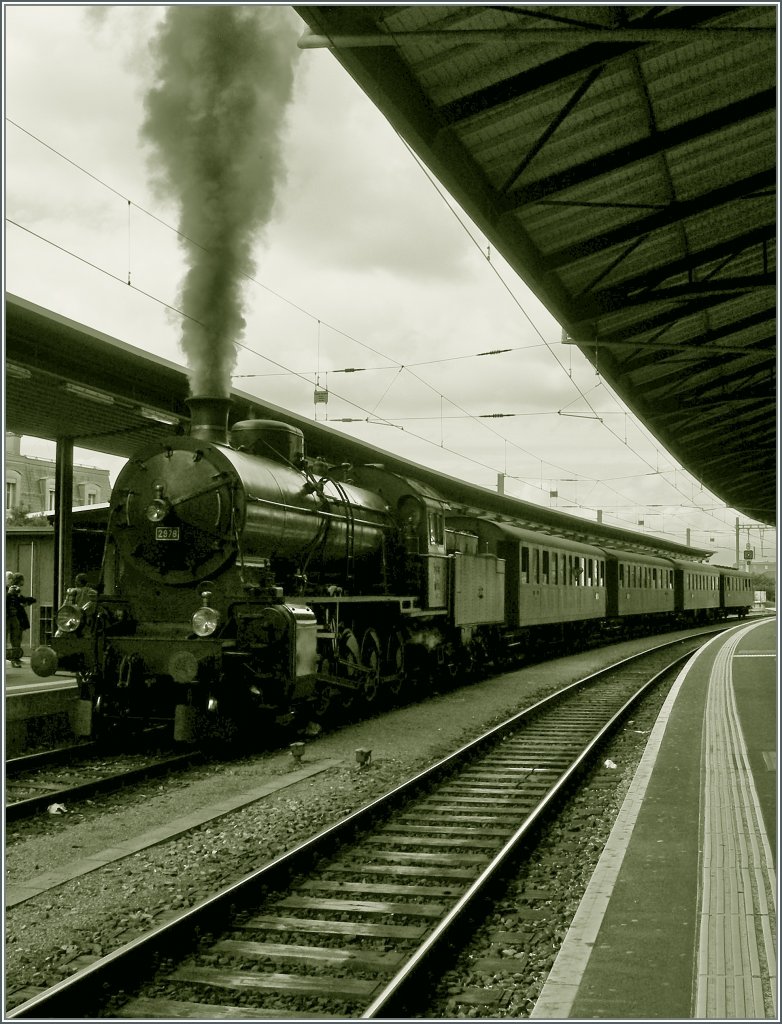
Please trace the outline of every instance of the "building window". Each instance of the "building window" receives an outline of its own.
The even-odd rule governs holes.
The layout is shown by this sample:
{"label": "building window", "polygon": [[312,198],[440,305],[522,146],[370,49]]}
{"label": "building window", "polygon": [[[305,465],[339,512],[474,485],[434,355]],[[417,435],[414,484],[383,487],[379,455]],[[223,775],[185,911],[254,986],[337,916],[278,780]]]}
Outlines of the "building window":
{"label": "building window", "polygon": [[83,505],[90,505],[97,504],[100,500],[100,490],[97,485],[90,483],[83,483],[78,486],[79,503]]}
{"label": "building window", "polygon": [[15,481],[6,481],[6,509],[11,509],[16,506],[17,494],[17,486]]}
{"label": "building window", "polygon": [[47,490],[47,498],[46,509],[51,511],[55,509],[55,488],[50,486]]}
{"label": "building window", "polygon": [[38,605],[39,615],[39,630],[38,643],[41,645],[48,645],[51,641],[54,629],[53,620],[53,607],[50,605]]}

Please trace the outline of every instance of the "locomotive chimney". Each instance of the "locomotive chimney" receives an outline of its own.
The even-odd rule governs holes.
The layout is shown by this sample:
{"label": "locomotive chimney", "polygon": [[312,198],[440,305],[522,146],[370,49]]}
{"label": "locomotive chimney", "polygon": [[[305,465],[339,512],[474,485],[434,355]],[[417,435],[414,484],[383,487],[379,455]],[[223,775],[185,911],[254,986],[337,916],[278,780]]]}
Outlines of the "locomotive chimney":
{"label": "locomotive chimney", "polygon": [[230,398],[196,396],[188,399],[187,404],[191,412],[190,429],[190,436],[196,438],[227,445],[228,429],[228,419],[231,403]]}

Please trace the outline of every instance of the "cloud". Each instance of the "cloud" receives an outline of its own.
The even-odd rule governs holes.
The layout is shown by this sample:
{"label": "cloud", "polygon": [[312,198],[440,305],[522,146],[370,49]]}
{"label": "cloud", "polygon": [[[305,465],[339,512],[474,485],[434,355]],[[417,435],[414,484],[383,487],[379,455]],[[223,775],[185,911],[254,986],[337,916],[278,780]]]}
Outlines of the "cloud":
{"label": "cloud", "polygon": [[288,122],[286,142],[291,171],[278,210],[287,242],[299,260],[352,271],[363,277],[381,271],[392,277],[413,277],[425,280],[445,280],[463,276],[467,270],[462,230],[395,132],[330,53],[306,51],[297,65],[296,100]]}

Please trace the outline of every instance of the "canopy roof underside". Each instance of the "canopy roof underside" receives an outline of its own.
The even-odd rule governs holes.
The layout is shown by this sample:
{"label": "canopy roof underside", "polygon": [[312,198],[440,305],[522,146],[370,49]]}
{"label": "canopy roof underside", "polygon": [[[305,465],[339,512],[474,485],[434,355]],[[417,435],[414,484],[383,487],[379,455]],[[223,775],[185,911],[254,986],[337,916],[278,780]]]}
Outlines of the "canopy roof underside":
{"label": "canopy roof underside", "polygon": [[448,5],[296,7],[309,29],[300,46],[326,45],[554,316],[568,336],[662,445],[714,494],[745,515],[771,525],[776,516],[776,5],[604,6]]}

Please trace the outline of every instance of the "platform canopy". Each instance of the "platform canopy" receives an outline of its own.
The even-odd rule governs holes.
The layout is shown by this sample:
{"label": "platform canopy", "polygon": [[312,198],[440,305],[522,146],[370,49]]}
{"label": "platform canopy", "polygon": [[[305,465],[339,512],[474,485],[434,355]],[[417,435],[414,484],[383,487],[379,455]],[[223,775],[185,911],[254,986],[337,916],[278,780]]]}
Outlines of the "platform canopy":
{"label": "platform canopy", "polygon": [[776,519],[776,4],[722,5],[514,5],[296,6],[307,26],[299,46],[328,48],[559,322],[566,333],[661,444],[709,490],[746,516],[771,525]]}

